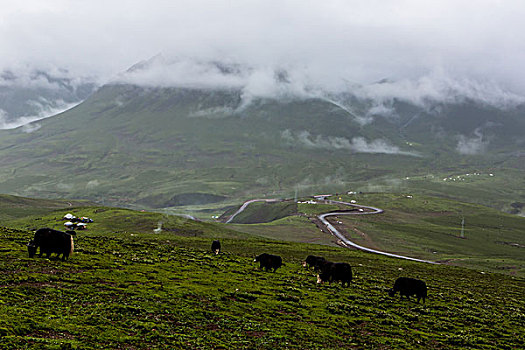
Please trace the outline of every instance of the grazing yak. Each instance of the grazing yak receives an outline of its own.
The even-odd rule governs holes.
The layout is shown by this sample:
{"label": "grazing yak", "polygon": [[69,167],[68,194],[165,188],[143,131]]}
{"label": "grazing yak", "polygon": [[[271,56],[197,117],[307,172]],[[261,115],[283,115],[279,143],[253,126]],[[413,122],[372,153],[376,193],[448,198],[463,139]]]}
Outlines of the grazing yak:
{"label": "grazing yak", "polygon": [[326,262],[320,266],[320,273],[318,274],[317,283],[328,282],[330,285],[332,281],[340,281],[344,288],[345,282],[349,286],[352,279],[352,271],[351,266],[347,263],[340,263]]}
{"label": "grazing yak", "polygon": [[400,277],[395,281],[393,289],[388,290],[389,296],[393,297],[398,291],[402,299],[404,295],[410,300],[410,295],[416,295],[418,304],[421,298],[424,303],[427,296],[427,288],[426,283],[422,281],[417,279],[405,277]]}
{"label": "grazing yak", "polygon": [[314,271],[319,271],[321,267],[325,262],[326,264],[326,258],[310,255],[304,260],[303,265],[305,267],[307,266],[311,268],[312,266],[314,269]]}
{"label": "grazing yak", "polygon": [[73,253],[74,247],[74,243],[71,231],[63,232],[48,228],[42,228],[35,231],[34,239],[27,244],[29,256],[31,259],[36,253],[38,247],[40,247],[40,251],[39,256],[45,253],[47,258],[50,258],[52,253],[56,253],[58,259],[62,254],[62,260],[64,261]]}
{"label": "grazing yak", "polygon": [[260,262],[260,268],[262,271],[263,267],[266,271],[268,271],[272,268],[274,273],[278,268],[282,266],[282,259],[280,256],[264,253],[257,256],[254,260],[254,262]]}
{"label": "grazing yak", "polygon": [[217,255],[219,254],[221,249],[221,245],[219,240],[214,240],[212,243],[211,247],[211,251],[215,253]]}

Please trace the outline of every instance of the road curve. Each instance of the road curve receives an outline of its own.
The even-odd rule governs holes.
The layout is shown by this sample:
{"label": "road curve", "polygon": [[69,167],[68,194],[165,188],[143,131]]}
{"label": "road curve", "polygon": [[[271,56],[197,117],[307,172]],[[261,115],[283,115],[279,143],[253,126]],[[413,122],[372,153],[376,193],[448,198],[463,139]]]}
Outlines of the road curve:
{"label": "road curve", "polygon": [[319,220],[322,222],[333,235],[340,239],[343,244],[366,252],[378,254],[396,258],[425,263],[438,264],[438,263],[432,261],[414,258],[395,254],[372,249],[361,246],[356,244],[352,242],[341,233],[326,219],[328,216],[345,215],[363,215],[378,214],[383,212],[383,210],[378,208],[353,204],[345,202],[335,201],[327,201],[330,203],[334,203],[347,205],[363,209],[368,209],[372,211],[344,212],[331,212],[318,215]]}
{"label": "road curve", "polygon": [[[328,216],[345,215],[366,215],[379,214],[384,212],[384,210],[375,207],[359,205],[347,202],[327,200],[326,203],[333,204],[341,204],[361,209],[364,211],[340,212],[330,212],[318,215],[319,220],[326,226],[328,230],[342,242],[345,246],[350,247],[367,252],[412,261],[433,264],[439,264],[439,263],[427,260],[419,259],[400,255],[381,251],[364,247],[352,242],[341,233],[326,219]],[[278,199],[253,199],[245,202],[243,204],[225,223],[229,223],[250,204],[254,202],[278,202],[282,200]]]}

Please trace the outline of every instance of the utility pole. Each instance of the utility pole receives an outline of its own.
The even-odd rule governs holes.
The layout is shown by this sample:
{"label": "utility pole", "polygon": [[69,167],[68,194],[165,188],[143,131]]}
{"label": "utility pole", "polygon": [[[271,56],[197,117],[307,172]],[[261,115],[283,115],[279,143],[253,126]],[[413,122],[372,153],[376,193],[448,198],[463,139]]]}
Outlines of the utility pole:
{"label": "utility pole", "polygon": [[461,226],[461,232],[460,237],[463,238],[464,238],[464,227],[465,221],[464,217],[462,217]]}

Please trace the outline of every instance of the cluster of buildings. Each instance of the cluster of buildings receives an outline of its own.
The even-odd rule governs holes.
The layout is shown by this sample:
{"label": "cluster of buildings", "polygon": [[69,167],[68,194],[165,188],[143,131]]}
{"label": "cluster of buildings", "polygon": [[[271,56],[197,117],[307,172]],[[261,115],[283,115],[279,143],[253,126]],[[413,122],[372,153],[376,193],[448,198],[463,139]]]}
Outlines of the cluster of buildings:
{"label": "cluster of buildings", "polygon": [[77,217],[70,213],[68,213],[61,219],[65,221],[64,225],[67,230],[83,230],[87,229],[87,224],[93,222],[93,220],[87,217]]}

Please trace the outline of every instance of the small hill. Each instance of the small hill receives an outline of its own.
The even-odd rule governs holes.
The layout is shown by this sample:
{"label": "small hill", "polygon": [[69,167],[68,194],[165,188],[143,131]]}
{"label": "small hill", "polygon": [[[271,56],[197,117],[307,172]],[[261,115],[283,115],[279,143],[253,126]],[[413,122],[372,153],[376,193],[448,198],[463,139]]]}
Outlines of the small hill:
{"label": "small hill", "polygon": [[[297,214],[297,204],[292,201],[283,201],[281,202],[271,202],[267,203],[255,202],[251,204],[242,212],[235,216],[231,223],[245,224],[268,223],[288,216]],[[237,210],[231,209],[220,218],[227,218]]]}
{"label": "small hill", "polygon": [[56,200],[31,198],[0,194],[0,221],[9,220],[28,217],[28,216],[45,215],[57,210],[58,209],[68,210],[72,207],[77,207],[93,205],[95,203],[84,200]]}

